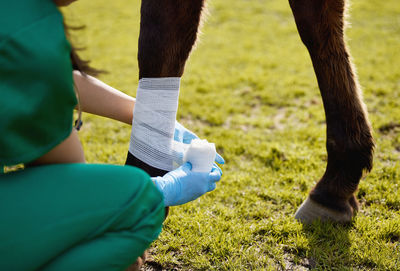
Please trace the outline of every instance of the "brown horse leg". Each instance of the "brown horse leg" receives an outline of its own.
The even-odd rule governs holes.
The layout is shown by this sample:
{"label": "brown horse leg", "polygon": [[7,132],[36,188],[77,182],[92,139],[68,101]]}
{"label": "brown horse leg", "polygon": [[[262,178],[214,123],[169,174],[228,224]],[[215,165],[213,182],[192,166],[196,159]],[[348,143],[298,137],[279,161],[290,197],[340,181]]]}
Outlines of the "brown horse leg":
{"label": "brown horse leg", "polygon": [[372,166],[374,143],[365,105],[362,100],[361,93],[344,39],[344,32],[345,22],[344,15],[346,6],[344,0],[289,0],[300,36],[310,54],[322,97],[325,111],[327,127],[327,145],[328,160],[325,174],[312,190],[308,198],[297,211],[295,217],[302,222],[310,222],[316,219],[346,222],[351,220],[354,213],[358,208],[358,204],[354,195],[363,173],[371,170]]}
{"label": "brown horse leg", "polygon": [[[139,66],[139,78],[180,77],[183,75],[185,63],[196,40],[202,12],[205,0],[142,0],[138,58]],[[162,176],[167,172],[153,167],[143,162],[128,152],[126,164],[138,167],[144,170],[151,176]]]}
{"label": "brown horse leg", "polygon": [[[144,78],[179,77],[183,75],[185,64],[196,40],[202,12],[205,0],[142,0],[138,57],[139,71],[139,79]],[[151,177],[162,176],[168,171],[153,167],[140,160],[128,152],[127,158],[125,164],[140,168],[147,172]],[[139,270],[144,260],[139,258],[136,263],[132,265],[131,270]],[[166,217],[170,208],[166,207]]]}

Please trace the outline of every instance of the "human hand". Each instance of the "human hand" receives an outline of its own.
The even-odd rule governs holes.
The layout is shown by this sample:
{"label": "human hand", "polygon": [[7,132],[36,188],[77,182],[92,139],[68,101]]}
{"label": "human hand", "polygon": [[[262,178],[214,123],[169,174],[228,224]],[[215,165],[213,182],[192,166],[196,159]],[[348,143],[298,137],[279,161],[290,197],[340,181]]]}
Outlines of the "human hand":
{"label": "human hand", "polygon": [[159,191],[163,193],[165,206],[171,206],[180,205],[196,199],[204,194],[213,190],[216,188],[216,183],[220,180],[222,173],[215,165],[210,172],[193,172],[191,164],[188,162],[180,167],[166,174],[162,177],[154,177],[152,179]]}
{"label": "human hand", "polygon": [[[175,122],[174,141],[180,142],[186,144],[190,144],[190,142],[194,139],[200,138],[196,135],[196,134],[186,128],[177,121]],[[220,164],[224,164],[225,162],[223,158],[220,154],[217,153],[216,155],[215,162]]]}

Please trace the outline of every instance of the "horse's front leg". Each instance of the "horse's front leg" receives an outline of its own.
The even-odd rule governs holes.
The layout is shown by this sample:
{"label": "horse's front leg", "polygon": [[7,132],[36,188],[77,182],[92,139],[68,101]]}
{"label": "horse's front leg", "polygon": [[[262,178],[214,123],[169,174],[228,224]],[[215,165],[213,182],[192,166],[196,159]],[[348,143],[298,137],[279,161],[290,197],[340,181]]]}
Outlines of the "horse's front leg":
{"label": "horse's front leg", "polygon": [[295,216],[299,221],[310,222],[316,219],[346,222],[351,220],[354,213],[358,208],[358,203],[354,195],[363,173],[371,170],[372,166],[374,143],[365,105],[362,100],[361,92],[349,54],[344,39],[345,20],[344,15],[346,7],[345,0],[289,0],[300,37],[307,48],[311,57],[324,105],[327,127],[327,140],[326,144],[328,156],[327,168],[323,176],[310,193],[308,198],[298,210]]}
{"label": "horse's front leg", "polygon": [[126,164],[141,168],[152,176],[161,176],[172,169],[173,158],[171,152],[171,142],[173,138],[175,121],[179,95],[179,79],[183,74],[186,61],[196,40],[198,29],[205,0],[142,0],[138,58],[139,66],[139,82],[130,147]]}

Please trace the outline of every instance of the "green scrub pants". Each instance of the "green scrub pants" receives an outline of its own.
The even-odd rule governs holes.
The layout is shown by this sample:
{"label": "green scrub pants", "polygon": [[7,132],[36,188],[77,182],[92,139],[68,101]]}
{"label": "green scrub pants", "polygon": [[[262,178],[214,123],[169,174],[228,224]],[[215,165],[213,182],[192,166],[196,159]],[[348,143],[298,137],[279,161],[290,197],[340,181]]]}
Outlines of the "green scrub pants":
{"label": "green scrub pants", "polygon": [[0,175],[0,270],[14,271],[40,270],[75,271],[92,271],[124,270],[136,260],[160,233],[164,216],[164,209],[162,196],[146,173],[136,168],[127,166],[76,164],[39,166]]}

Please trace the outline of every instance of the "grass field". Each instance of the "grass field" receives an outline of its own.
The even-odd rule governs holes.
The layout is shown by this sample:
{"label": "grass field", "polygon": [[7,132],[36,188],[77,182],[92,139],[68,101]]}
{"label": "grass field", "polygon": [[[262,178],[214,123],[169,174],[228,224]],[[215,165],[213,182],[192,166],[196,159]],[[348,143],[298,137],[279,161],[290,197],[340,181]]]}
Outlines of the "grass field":
{"label": "grass field", "polygon": [[[223,167],[224,175],[216,191],[184,206],[172,208],[160,237],[152,246],[152,258],[145,270],[400,270],[400,6],[397,0],[364,0],[352,1],[350,13],[351,28],[347,30],[348,41],[364,93],[377,144],[374,169],[360,184],[358,195],[361,205],[361,210],[350,226],[316,223],[306,227],[292,219],[294,213],[316,181],[322,176],[326,163],[324,112],[315,77],[308,54],[297,33],[288,2],[277,0],[211,0],[208,4],[209,16],[202,30],[201,39],[187,64],[181,87],[180,105],[178,115],[180,122],[201,136],[215,143],[227,162]],[[76,43],[89,47],[84,54],[96,67],[106,69],[110,73],[100,76],[103,81],[131,95],[135,95],[138,78],[138,71],[136,58],[139,27],[140,1],[117,0],[79,1],[65,11],[71,24],[84,24],[88,27],[75,38]],[[81,133],[88,162],[124,164],[130,133],[130,126],[84,114],[84,125]]]}

